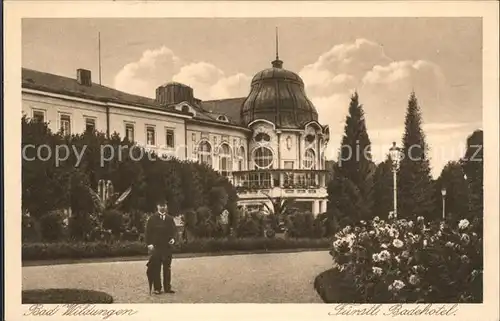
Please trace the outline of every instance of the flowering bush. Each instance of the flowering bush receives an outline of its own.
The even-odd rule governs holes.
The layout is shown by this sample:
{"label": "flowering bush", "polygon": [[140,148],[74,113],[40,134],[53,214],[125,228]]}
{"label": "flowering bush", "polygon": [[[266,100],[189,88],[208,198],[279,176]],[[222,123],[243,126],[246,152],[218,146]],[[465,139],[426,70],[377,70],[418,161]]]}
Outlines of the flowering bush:
{"label": "flowering bush", "polygon": [[352,296],[350,302],[404,303],[437,302],[443,303],[448,302],[482,302],[482,275],[483,267],[481,230],[479,225],[466,220],[450,223],[425,223],[423,218],[419,217],[416,222],[404,220],[394,220],[391,216],[387,222],[376,217],[370,222],[361,221],[354,227],[348,226],[335,235],[331,253],[336,264],[336,268],[343,280],[343,284],[350,284]]}

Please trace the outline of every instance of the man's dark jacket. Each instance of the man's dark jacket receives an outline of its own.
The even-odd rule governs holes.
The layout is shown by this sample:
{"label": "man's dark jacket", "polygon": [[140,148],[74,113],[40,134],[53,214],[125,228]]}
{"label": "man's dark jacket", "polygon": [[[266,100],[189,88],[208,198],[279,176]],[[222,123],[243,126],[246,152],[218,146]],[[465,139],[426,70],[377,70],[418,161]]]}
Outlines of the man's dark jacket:
{"label": "man's dark jacket", "polygon": [[177,240],[177,235],[176,226],[173,217],[169,215],[165,215],[164,221],[159,214],[155,213],[149,218],[146,226],[145,237],[146,244],[152,244],[156,250],[165,251],[171,251],[172,247],[168,242],[172,239]]}

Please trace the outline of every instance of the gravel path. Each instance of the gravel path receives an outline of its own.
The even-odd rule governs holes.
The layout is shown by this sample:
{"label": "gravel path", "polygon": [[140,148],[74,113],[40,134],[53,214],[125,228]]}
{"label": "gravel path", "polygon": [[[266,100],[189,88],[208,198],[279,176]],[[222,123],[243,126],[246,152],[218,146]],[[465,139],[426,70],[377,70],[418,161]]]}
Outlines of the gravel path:
{"label": "gravel path", "polygon": [[173,295],[149,296],[146,275],[146,261],[136,261],[93,263],[23,267],[23,289],[52,288],[78,288],[104,291],[112,295],[116,303],[322,303],[313,287],[314,277],[332,266],[331,258],[327,251],[308,252],[239,255],[174,259],[172,265],[173,288],[178,292]]}

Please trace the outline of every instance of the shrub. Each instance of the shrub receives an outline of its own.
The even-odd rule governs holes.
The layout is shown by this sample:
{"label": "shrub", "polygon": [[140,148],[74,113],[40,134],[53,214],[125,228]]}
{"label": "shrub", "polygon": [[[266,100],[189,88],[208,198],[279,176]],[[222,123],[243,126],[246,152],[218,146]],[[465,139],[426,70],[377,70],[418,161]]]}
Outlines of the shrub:
{"label": "shrub", "polygon": [[111,295],[103,292],[83,289],[38,289],[34,290],[26,290],[22,291],[22,304],[108,304],[113,303],[113,299]]}
{"label": "shrub", "polygon": [[352,227],[348,226],[336,234],[331,252],[344,284],[352,284],[353,297],[350,302],[383,303],[406,303],[435,302],[446,303],[457,302],[470,303],[482,302],[482,273],[483,269],[482,246],[482,237],[479,227],[465,220],[449,224],[443,223],[425,224],[423,218],[419,217],[416,222],[390,219],[386,222],[377,218],[369,222],[361,221],[358,226]]}
{"label": "shrub", "polygon": [[22,218],[22,241],[25,242],[38,242],[42,241],[42,234],[40,225],[36,218],[27,215],[23,215]]}
{"label": "shrub", "polygon": [[300,238],[304,237],[313,238],[318,238],[323,237],[324,231],[323,223],[322,218],[318,217],[315,218],[313,214],[309,212],[305,213],[296,213],[291,215],[287,217],[286,221],[287,229],[287,236],[295,238]]}
{"label": "shrub", "polygon": [[[64,259],[102,258],[109,257],[144,256],[148,254],[146,245],[142,242],[136,241],[130,241],[110,242],[101,241],[97,242],[77,242],[41,243],[25,243],[22,247],[22,261],[39,260]],[[331,241],[327,239],[287,239],[267,238],[262,237],[258,238],[248,238],[220,239],[215,238],[205,239],[196,239],[188,243],[181,243],[173,250],[177,253],[213,253],[225,251],[256,251],[306,249],[328,249],[329,245]]]}
{"label": "shrub", "polygon": [[104,212],[103,217],[102,225],[105,230],[111,230],[111,231],[115,236],[120,235],[121,232],[125,229],[124,222],[124,215],[120,211],[113,209],[111,209]]}
{"label": "shrub", "polygon": [[65,216],[63,212],[58,210],[54,210],[42,216],[40,220],[40,224],[42,236],[45,241],[59,241],[63,239],[65,226],[64,225]]}

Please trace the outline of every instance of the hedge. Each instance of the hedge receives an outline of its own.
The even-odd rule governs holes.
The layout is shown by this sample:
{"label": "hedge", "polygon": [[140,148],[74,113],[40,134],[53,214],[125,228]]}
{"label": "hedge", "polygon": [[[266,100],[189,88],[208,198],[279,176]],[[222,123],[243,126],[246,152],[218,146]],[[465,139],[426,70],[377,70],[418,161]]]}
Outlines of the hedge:
{"label": "hedge", "polygon": [[113,297],[105,292],[82,289],[66,289],[44,289],[26,290],[22,291],[22,303],[25,304],[80,304],[108,304],[113,303]]}
{"label": "hedge", "polygon": [[[125,241],[121,242],[82,242],[78,243],[72,242],[46,243],[25,243],[22,247],[22,261],[37,260],[99,258],[137,256],[147,255],[147,247],[143,242],[135,241]],[[174,249],[174,253],[215,253],[227,251],[255,251],[278,250],[303,249],[328,249],[331,245],[331,241],[325,238],[321,239],[308,239],[304,238],[294,239],[264,238],[238,238],[234,239],[197,239],[187,243],[183,243]]]}

